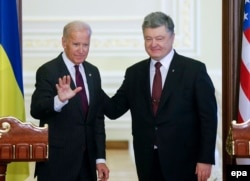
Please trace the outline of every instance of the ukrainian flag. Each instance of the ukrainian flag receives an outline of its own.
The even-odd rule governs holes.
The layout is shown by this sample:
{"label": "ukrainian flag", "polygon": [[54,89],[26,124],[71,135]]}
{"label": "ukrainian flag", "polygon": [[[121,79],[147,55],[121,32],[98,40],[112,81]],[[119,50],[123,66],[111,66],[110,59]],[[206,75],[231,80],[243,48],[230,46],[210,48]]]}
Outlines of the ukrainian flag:
{"label": "ukrainian flag", "polygon": [[[0,0],[0,117],[5,116],[13,116],[23,121],[25,120],[24,97],[23,91],[22,68],[22,60],[19,33],[20,29],[18,21],[18,9],[16,4],[17,0]],[[28,177],[29,173],[28,162],[13,162],[8,164],[6,180],[9,181],[24,181]]]}

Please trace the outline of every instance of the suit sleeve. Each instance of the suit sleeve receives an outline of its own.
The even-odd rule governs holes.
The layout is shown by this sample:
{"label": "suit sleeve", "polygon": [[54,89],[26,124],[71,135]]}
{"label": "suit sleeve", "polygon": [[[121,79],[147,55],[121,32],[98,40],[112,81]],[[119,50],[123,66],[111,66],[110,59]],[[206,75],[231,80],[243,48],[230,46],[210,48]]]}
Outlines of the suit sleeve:
{"label": "suit sleeve", "polygon": [[198,162],[205,163],[210,163],[214,164],[215,162],[214,153],[216,141],[217,125],[217,106],[215,94],[215,89],[211,80],[208,74],[207,73],[205,65],[203,65],[198,73],[196,80],[196,102],[199,116],[200,124],[200,150],[199,155]]}
{"label": "suit sleeve", "polygon": [[55,85],[56,83],[55,79],[52,77],[55,77],[53,72],[49,69],[45,67],[42,67],[37,70],[36,77],[35,89],[33,94],[31,98],[31,108],[30,112],[33,117],[37,119],[40,119],[45,118],[51,115],[56,113],[54,110],[54,96],[57,94]]}
{"label": "suit sleeve", "polygon": [[[108,118],[112,119],[116,119],[118,118],[127,112],[129,108],[129,103],[127,95],[127,84],[128,80],[126,78],[127,77],[125,74],[125,78],[120,88],[117,91],[115,95],[111,98],[103,91],[104,105],[104,113]],[[127,70],[126,73],[127,75]]]}
{"label": "suit sleeve", "polygon": [[94,91],[95,95],[95,98],[97,98],[97,104],[94,108],[97,113],[95,120],[95,140],[97,151],[96,155],[96,159],[102,158],[105,159],[106,157],[106,151],[105,153],[106,144],[105,146],[106,140],[105,126],[104,119],[103,106],[102,97],[101,80],[100,75],[98,70],[96,70],[96,76],[94,80],[95,80],[95,86],[93,87],[97,87],[97,91]]}

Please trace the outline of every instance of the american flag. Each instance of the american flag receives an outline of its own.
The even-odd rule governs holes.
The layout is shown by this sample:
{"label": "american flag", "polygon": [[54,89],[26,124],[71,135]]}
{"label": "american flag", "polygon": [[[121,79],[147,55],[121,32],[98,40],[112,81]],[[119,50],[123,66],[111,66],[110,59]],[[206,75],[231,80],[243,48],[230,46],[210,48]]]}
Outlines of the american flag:
{"label": "american flag", "polygon": [[[245,0],[244,11],[243,27],[242,40],[242,49],[240,67],[240,77],[239,96],[239,105],[238,118],[237,122],[240,123],[244,122],[250,119],[250,0]],[[250,159],[248,158],[237,158],[235,162],[239,165],[250,165]]]}
{"label": "american flag", "polygon": [[244,13],[243,25],[242,46],[241,60],[240,67],[240,77],[239,96],[239,104],[238,123],[241,123],[250,119],[250,0],[245,0]]}

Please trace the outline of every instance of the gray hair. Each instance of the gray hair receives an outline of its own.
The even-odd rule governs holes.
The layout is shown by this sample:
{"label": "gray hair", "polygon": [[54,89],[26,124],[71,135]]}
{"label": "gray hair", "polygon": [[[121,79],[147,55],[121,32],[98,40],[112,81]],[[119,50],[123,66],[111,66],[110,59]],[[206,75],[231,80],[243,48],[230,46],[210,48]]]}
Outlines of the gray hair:
{"label": "gray hair", "polygon": [[71,22],[70,22],[64,26],[63,33],[63,37],[67,38],[69,34],[73,31],[86,30],[88,31],[90,36],[91,36],[92,32],[90,25],[82,21],[73,21]]}
{"label": "gray hair", "polygon": [[173,33],[174,33],[174,23],[171,17],[161,12],[153,12],[149,14],[144,18],[144,20],[142,26],[142,30],[144,30],[146,28],[156,28],[164,25],[167,28],[165,29]]}

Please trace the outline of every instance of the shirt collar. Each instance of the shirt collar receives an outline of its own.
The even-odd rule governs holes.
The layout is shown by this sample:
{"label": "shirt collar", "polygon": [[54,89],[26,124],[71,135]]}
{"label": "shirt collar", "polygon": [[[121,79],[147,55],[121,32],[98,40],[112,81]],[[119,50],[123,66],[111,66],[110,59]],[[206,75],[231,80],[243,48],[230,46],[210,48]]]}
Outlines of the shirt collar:
{"label": "shirt collar", "polygon": [[[70,69],[74,68],[75,64],[71,61],[70,60],[67,56],[65,52],[62,53],[63,60],[69,70],[72,70]],[[79,66],[80,70],[81,69],[83,68],[81,63]]]}
{"label": "shirt collar", "polygon": [[72,68],[74,65],[74,63],[70,61],[65,52],[63,52],[62,55],[63,60],[67,67],[68,68]]}
{"label": "shirt collar", "polygon": [[151,59],[151,62],[153,66],[156,62],[159,62],[163,65],[161,66],[168,68],[174,55],[174,50],[172,49],[166,56],[161,59],[162,60],[157,61],[153,59]]}

